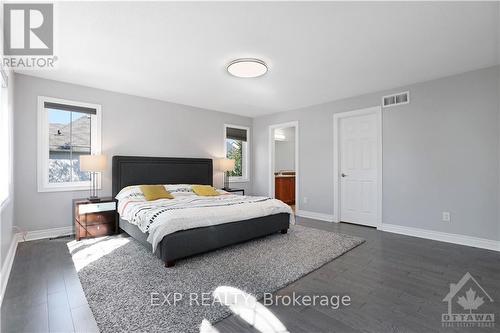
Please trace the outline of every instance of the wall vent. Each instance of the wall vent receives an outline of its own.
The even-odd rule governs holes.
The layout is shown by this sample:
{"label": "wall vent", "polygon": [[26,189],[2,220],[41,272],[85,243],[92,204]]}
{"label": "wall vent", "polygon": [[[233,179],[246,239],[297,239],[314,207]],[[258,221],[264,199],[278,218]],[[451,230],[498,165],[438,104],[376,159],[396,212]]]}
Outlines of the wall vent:
{"label": "wall vent", "polygon": [[382,105],[383,107],[387,107],[406,104],[409,104],[409,91],[405,91],[407,92],[403,92],[395,94],[384,96],[382,98]]}

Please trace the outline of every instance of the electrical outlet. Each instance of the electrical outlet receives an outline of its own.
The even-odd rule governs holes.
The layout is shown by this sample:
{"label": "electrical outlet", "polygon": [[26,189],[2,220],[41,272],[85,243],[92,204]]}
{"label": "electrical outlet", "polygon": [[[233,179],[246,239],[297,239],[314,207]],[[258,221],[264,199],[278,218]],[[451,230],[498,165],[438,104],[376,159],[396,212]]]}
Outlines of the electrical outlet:
{"label": "electrical outlet", "polygon": [[309,198],[305,197],[304,196],[303,201],[306,205],[308,201],[308,199]]}
{"label": "electrical outlet", "polygon": [[451,216],[450,212],[442,212],[442,221],[445,222],[451,222]]}

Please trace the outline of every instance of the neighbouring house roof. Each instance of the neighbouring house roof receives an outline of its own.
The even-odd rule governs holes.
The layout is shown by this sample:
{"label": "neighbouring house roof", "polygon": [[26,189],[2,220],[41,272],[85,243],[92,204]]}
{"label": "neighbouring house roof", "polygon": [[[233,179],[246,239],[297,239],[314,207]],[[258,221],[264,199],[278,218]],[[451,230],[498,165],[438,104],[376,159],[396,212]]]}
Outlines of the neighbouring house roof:
{"label": "neighbouring house roof", "polygon": [[68,124],[49,124],[49,150],[52,152],[69,152],[72,145],[73,152],[89,152],[91,144],[90,139],[90,120],[87,116],[83,116]]}

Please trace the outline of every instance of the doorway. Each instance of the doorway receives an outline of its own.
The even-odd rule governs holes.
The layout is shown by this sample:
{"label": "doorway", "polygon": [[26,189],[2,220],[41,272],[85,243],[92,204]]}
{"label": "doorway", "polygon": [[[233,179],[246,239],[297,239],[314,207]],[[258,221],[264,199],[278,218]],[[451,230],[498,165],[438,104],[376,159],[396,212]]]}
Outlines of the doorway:
{"label": "doorway", "polygon": [[281,200],[290,206],[294,212],[298,210],[298,178],[299,176],[298,163],[299,152],[298,147],[298,121],[273,125],[269,126],[269,150],[270,154],[269,183],[269,196]]}
{"label": "doorway", "polygon": [[381,106],[334,114],[334,222],[346,222],[377,227],[381,227],[382,215],[382,135]]}

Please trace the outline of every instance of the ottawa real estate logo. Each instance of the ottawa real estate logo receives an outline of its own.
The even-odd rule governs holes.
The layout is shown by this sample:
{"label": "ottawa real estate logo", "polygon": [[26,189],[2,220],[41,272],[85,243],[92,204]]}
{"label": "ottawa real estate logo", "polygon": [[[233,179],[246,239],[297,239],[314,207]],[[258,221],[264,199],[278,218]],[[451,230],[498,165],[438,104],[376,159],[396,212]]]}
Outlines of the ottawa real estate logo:
{"label": "ottawa real estate logo", "polygon": [[442,327],[495,327],[495,318],[494,314],[487,311],[489,304],[494,303],[491,297],[468,271],[457,284],[451,283],[449,292],[442,301],[448,303],[448,312],[442,314]]}

